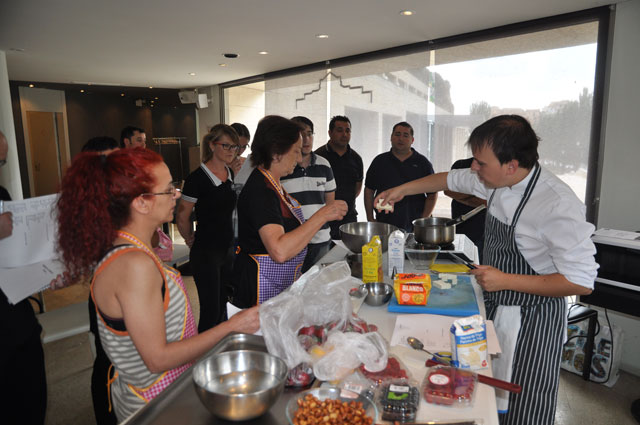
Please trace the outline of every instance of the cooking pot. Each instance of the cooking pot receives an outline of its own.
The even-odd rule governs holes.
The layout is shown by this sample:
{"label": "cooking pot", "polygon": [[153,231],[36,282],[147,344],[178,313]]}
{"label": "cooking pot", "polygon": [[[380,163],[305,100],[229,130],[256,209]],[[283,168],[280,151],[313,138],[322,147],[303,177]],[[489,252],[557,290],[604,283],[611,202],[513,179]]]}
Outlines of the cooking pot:
{"label": "cooking pot", "polygon": [[451,219],[444,217],[428,217],[414,220],[413,222],[415,239],[420,243],[434,245],[444,245],[452,243],[455,237],[455,224],[447,226],[446,223]]}
{"label": "cooking pot", "polygon": [[486,205],[481,205],[459,217],[452,219],[441,217],[430,217],[417,219],[413,221],[415,239],[419,242],[424,244],[441,245],[446,245],[454,242],[456,224],[461,223],[485,209]]}

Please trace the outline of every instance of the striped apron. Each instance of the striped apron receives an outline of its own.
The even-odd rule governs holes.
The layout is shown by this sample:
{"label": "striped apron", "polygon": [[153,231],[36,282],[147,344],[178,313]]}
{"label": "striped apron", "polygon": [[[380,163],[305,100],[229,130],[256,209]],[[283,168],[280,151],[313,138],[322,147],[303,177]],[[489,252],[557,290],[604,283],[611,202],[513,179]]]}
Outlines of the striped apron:
{"label": "striped apron", "polygon": [[[127,331],[115,330],[106,324],[97,307],[98,329],[103,347],[116,370],[114,377],[107,381],[115,412],[119,422],[127,418],[154,398],[191,366],[191,363],[185,364],[161,373],[153,373],[148,370]],[[128,233],[119,231],[118,236],[131,242],[134,245],[122,245],[110,251],[97,266],[91,285],[91,295],[93,299],[93,286],[96,276],[115,259],[127,252],[142,251],[153,259],[163,277],[165,288],[164,305],[167,342],[179,341],[198,334],[185,287],[179,272],[162,263],[152,250],[134,236]]]}
{"label": "striped apron", "polygon": [[[248,254],[257,263],[258,271],[257,283],[258,299],[258,304],[261,304],[271,298],[279,294],[286,289],[290,287],[295,280],[300,277],[302,267],[307,251],[306,246],[302,251],[292,258],[282,263],[278,263],[272,260],[268,254]],[[275,189],[286,206],[302,225],[305,221],[301,206],[294,198],[289,195],[267,170],[260,167],[258,169]]]}
{"label": "striped apron", "polygon": [[[555,414],[562,346],[565,331],[566,301],[564,297],[548,297],[508,290],[492,292],[483,292],[488,319],[494,320],[502,350],[501,356],[493,361],[493,370],[497,378],[511,381],[522,386],[522,394],[507,393],[503,390],[496,390],[496,394],[501,424],[523,424],[540,425],[553,424]],[[488,212],[485,228],[484,262],[508,274],[538,275],[518,250],[515,235],[515,229],[521,214],[527,203],[540,176],[540,166],[536,164],[532,177],[516,210],[511,225],[502,223]],[[490,208],[495,190],[488,201]]]}

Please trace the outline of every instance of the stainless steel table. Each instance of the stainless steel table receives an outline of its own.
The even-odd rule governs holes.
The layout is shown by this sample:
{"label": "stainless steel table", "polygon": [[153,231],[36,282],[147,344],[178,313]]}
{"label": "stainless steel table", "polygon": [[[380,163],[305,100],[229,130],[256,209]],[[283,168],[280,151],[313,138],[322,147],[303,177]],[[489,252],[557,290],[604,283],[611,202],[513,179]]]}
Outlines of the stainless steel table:
{"label": "stainless steel table", "polygon": [[[185,425],[214,424],[286,424],[285,407],[290,398],[301,390],[285,388],[284,393],[273,407],[264,416],[245,422],[232,422],[220,419],[212,415],[200,402],[193,386],[191,370],[188,370],[158,396],[143,408],[126,420],[124,424]],[[422,399],[417,419],[441,420],[446,419],[482,419],[484,425],[498,424],[496,404],[493,388],[483,385],[479,385],[474,406],[470,408],[459,408],[441,407],[428,404]],[[389,340],[393,331],[396,314],[387,312],[386,306],[374,307],[363,305],[358,313],[365,321],[377,325],[382,336]],[[214,353],[242,349],[266,351],[263,338],[255,335],[233,334],[225,338],[204,357]],[[391,352],[401,358],[413,373],[415,378],[421,378],[425,371],[424,364],[425,357],[421,353],[401,347],[392,347]],[[319,260],[318,264],[324,264],[342,260],[349,251],[337,245],[329,253]],[[478,287],[474,284],[477,300],[483,300]],[[479,302],[480,311],[484,316],[484,304]],[[481,372],[490,375],[490,370]],[[385,423],[379,419],[377,423]]]}

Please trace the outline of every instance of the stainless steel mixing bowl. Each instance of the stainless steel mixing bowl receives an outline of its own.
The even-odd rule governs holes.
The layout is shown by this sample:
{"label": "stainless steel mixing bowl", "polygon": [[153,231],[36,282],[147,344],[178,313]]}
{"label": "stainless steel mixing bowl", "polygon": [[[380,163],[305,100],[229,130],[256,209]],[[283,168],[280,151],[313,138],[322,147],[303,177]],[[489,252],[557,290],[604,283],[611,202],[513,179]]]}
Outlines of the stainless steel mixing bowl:
{"label": "stainless steel mixing bowl", "polygon": [[380,306],[385,304],[389,302],[393,294],[394,290],[392,286],[383,282],[376,282],[372,283],[366,283],[365,286],[368,291],[368,294],[365,298],[364,302],[369,305],[374,306]]}
{"label": "stainless steel mixing bowl", "polygon": [[343,243],[354,253],[362,253],[362,246],[370,242],[370,241],[374,235],[378,235],[380,237],[382,245],[382,252],[386,252],[388,247],[388,236],[394,231],[399,229],[397,227],[387,223],[371,222],[354,222],[341,225],[339,229]]}
{"label": "stainless steel mixing bowl", "polygon": [[227,420],[236,421],[241,421],[255,418],[263,414],[275,403],[282,393],[288,370],[284,360],[264,352],[245,350],[223,352],[212,355],[197,364],[193,370],[193,379],[196,392],[204,406],[214,415]]}

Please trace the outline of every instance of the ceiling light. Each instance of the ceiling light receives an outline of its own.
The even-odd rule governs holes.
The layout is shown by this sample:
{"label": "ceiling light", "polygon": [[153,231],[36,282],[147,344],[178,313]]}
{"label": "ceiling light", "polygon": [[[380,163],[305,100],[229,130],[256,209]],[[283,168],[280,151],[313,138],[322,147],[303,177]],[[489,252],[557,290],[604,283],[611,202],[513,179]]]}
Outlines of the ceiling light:
{"label": "ceiling light", "polygon": [[29,84],[29,87],[32,88],[34,87],[34,84]]}
{"label": "ceiling light", "polygon": [[258,53],[258,54],[262,55],[266,55],[269,53],[266,51],[261,51],[259,52]]}
{"label": "ceiling light", "polygon": [[222,55],[226,58],[230,58],[234,59],[240,56],[236,53],[225,53]]}
{"label": "ceiling light", "polygon": [[83,93],[86,91],[83,89],[81,89],[80,92]]}
{"label": "ceiling light", "polygon": [[317,34],[315,37],[319,39],[325,39],[329,38],[329,35],[327,34]]}
{"label": "ceiling light", "polygon": [[155,100],[158,100],[160,98],[156,97],[155,96]]}
{"label": "ceiling light", "polygon": [[150,86],[147,88],[152,89],[153,89],[153,86]]}
{"label": "ceiling light", "polygon": [[122,98],[123,97],[125,96],[125,93],[122,93],[120,94]]}
{"label": "ceiling light", "polygon": [[191,76],[196,76],[196,73],[195,72],[191,72],[187,74]]}
{"label": "ceiling light", "polygon": [[403,10],[399,12],[400,15],[407,16],[412,16],[415,12],[411,10]]}
{"label": "ceiling light", "polygon": [[219,66],[221,67],[225,67],[228,65],[225,63],[220,63]]}

